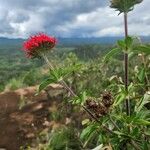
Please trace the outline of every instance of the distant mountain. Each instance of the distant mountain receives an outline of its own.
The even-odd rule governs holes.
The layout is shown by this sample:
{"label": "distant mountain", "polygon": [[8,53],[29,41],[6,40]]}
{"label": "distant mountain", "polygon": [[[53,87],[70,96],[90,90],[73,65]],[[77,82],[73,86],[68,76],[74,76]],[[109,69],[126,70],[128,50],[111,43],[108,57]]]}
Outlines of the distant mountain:
{"label": "distant mountain", "polygon": [[62,45],[73,45],[88,44],[112,44],[116,42],[119,38],[117,37],[103,37],[99,38],[58,38],[59,44]]}
{"label": "distant mountain", "polygon": [[[58,43],[59,45],[68,46],[74,45],[87,44],[112,44],[116,43],[116,41],[123,38],[124,37],[101,37],[97,38],[58,38]],[[0,45],[21,45],[25,39],[14,39],[4,38],[0,37]],[[150,42],[150,36],[144,36],[142,37],[141,38],[142,42]]]}
{"label": "distant mountain", "polygon": [[0,37],[0,45],[21,45],[23,43],[24,39],[19,38],[21,39],[12,39]]}
{"label": "distant mountain", "polygon": [[[62,45],[73,45],[88,44],[113,44],[117,42],[117,40],[122,39],[124,38],[122,37],[101,37],[97,38],[58,38],[59,44]],[[149,43],[150,41],[150,36],[142,36],[140,37],[142,42],[147,43]]]}

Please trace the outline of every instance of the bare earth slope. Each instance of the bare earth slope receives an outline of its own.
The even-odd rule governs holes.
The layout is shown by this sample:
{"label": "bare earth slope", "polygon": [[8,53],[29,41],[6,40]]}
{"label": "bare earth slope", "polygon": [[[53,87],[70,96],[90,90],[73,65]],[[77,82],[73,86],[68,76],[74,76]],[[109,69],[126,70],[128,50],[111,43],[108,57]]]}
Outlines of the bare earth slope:
{"label": "bare earth slope", "polygon": [[[0,149],[3,148],[7,150],[19,150],[21,146],[26,145],[27,145],[32,142],[31,141],[35,139],[36,135],[45,128],[46,128],[46,126],[45,122],[49,122],[48,117],[50,112],[49,109],[54,101],[52,100],[48,100],[47,97],[46,93],[44,92],[37,96],[35,96],[36,88],[37,87],[30,87],[28,88],[20,89],[15,91],[11,91],[0,93]],[[19,109],[19,104],[21,100],[26,100],[27,104],[21,109]],[[54,89],[60,88],[62,87],[57,87],[56,84],[53,88],[53,85],[51,88],[54,93]]]}

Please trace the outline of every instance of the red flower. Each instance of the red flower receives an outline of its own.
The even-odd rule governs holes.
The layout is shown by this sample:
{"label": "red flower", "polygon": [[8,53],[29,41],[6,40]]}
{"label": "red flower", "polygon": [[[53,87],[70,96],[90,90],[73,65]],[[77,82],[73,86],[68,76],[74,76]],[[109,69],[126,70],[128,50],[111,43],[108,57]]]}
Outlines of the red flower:
{"label": "red flower", "polygon": [[23,45],[23,49],[25,52],[28,58],[32,58],[39,57],[40,55],[40,53],[47,51],[53,48],[56,44],[56,40],[55,38],[42,33],[39,33],[39,34],[32,36],[26,41],[25,41]]}

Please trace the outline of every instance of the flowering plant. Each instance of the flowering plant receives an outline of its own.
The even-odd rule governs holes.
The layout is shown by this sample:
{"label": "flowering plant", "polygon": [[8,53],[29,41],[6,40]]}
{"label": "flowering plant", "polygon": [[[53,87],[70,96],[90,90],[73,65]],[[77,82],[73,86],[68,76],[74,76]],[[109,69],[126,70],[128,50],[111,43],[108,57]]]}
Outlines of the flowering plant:
{"label": "flowering plant", "polygon": [[55,38],[42,33],[39,33],[39,34],[32,36],[26,41],[25,41],[23,45],[23,49],[25,52],[28,58],[32,58],[39,57],[41,54],[41,52],[45,52],[53,48],[56,44],[56,40]]}
{"label": "flowering plant", "polygon": [[[40,34],[33,36],[27,40],[24,44],[24,49],[26,53],[29,58],[33,58],[41,56],[44,58],[50,69],[50,73],[49,77],[44,80],[40,85],[38,91],[40,92],[46,88],[49,84],[54,83],[60,83],[69,94],[67,94],[71,103],[77,105],[81,108],[91,117],[91,120],[87,119],[83,120],[82,124],[87,127],[83,130],[80,136],[81,140],[83,141],[82,145],[83,149],[89,149],[88,144],[91,141],[95,142],[95,145],[101,144],[95,149],[100,149],[101,145],[104,149],[126,150],[130,149],[131,150],[149,150],[150,141],[150,130],[149,128],[150,124],[149,113],[145,105],[149,103],[150,99],[149,88],[149,76],[147,66],[146,55],[150,55],[150,51],[149,46],[141,45],[141,44],[134,48],[134,38],[128,36],[128,28],[127,15],[130,10],[133,6],[142,0],[111,0],[111,7],[116,9],[124,13],[125,39],[117,41],[117,48],[113,49],[104,57],[104,61],[102,64],[110,61],[112,56],[119,53],[124,53],[124,83],[122,77],[112,76],[109,80],[105,85],[102,90],[107,89],[101,96],[94,96],[90,93],[83,88],[76,87],[79,85],[73,87],[77,81],[76,72],[81,69],[79,64],[73,63],[68,63],[70,67],[54,67],[51,61],[49,61],[44,53],[53,48],[56,44],[56,39],[48,36],[44,34]],[[129,57],[135,55],[140,52],[142,53],[142,70],[139,70],[136,75],[132,77],[130,72]],[[94,74],[102,72],[100,78],[105,75],[103,72],[105,69],[101,68],[99,71],[99,67],[96,62],[96,66],[87,68],[87,73],[90,77],[90,73]],[[71,87],[65,80],[71,76],[74,76],[75,82],[71,82]],[[81,74],[85,77],[84,69]],[[90,78],[93,84],[94,78]],[[73,57],[71,57],[71,61],[73,61]],[[108,145],[106,146],[104,148],[103,145]],[[92,69],[94,70],[92,73]],[[106,69],[112,68],[112,67]]]}

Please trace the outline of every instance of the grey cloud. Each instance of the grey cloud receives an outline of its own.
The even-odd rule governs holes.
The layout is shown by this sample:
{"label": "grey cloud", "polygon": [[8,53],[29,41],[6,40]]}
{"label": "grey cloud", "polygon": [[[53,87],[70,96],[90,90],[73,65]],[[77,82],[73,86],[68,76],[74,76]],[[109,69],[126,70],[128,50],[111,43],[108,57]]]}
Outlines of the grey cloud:
{"label": "grey cloud", "polygon": [[[6,18],[5,23],[8,19],[8,27],[13,28],[15,28],[14,31],[18,34],[19,34],[19,29],[12,26],[13,23],[17,23],[15,24],[20,27],[20,29],[23,30],[23,28],[27,28],[25,30],[26,34],[27,34],[33,33],[39,29],[31,30],[32,27],[28,27],[30,23],[30,26],[32,21],[34,26],[35,22],[36,19],[36,23],[40,23],[42,25],[38,25],[40,26],[39,31],[43,31],[51,33],[56,34],[55,31],[57,31],[57,26],[63,25],[67,22],[72,22],[76,17],[77,16],[82,13],[87,13],[91,12],[100,7],[102,7],[107,4],[106,3],[105,1],[89,0],[91,1],[83,0],[33,0],[6,0],[4,1],[0,0],[0,4],[4,10],[8,12],[3,16]],[[3,28],[5,31],[8,30],[7,32],[9,32],[8,28]],[[23,35],[16,35],[17,36],[25,36]],[[1,7],[0,9],[0,13],[2,11]],[[21,30],[20,33],[21,32],[20,34],[23,34]]]}
{"label": "grey cloud", "polygon": [[[58,36],[76,36],[80,37],[91,36],[100,36],[119,35],[123,34],[123,20],[121,16],[119,18],[117,15],[118,13],[108,7],[109,3],[109,0],[4,0],[0,0],[0,21],[1,25],[0,30],[0,35],[6,32],[8,36],[14,35],[12,36],[17,37],[23,37],[28,36],[36,32],[46,32]],[[136,33],[145,35],[150,34],[144,30],[149,29],[148,25],[150,24],[149,6],[150,2],[149,0],[145,0],[141,5],[137,5],[133,13],[129,13],[129,21],[130,31],[133,35],[137,30],[139,32]],[[142,28],[139,30],[139,26]]]}
{"label": "grey cloud", "polygon": [[40,7],[44,6],[48,3],[44,1],[46,0],[7,0],[3,1],[5,0],[0,0],[0,2],[2,5],[2,6],[6,7],[10,10],[20,9],[33,10],[38,9],[36,8]]}
{"label": "grey cloud", "polygon": [[7,21],[0,20],[1,21],[0,28],[0,34],[4,34],[9,33],[7,34],[12,34],[14,30],[13,29],[9,24]]}
{"label": "grey cloud", "polygon": [[22,12],[14,11],[10,11],[7,16],[7,20],[11,21],[9,22],[17,23],[21,23],[29,20],[30,16],[29,18],[29,15]]}
{"label": "grey cloud", "polygon": [[45,9],[45,11],[39,13],[43,13],[43,15],[46,19],[47,23],[51,23],[57,25],[64,24],[64,22],[68,22],[69,21],[74,20],[75,17],[79,14],[83,13],[87,13],[93,11],[98,8],[103,6],[105,3],[104,1],[102,2],[95,0],[90,1],[84,0],[55,0],[55,2],[53,1],[49,2],[47,6],[50,9]]}
{"label": "grey cloud", "polygon": [[[67,24],[63,27],[65,28],[69,27],[73,37],[75,35],[83,36],[87,35],[88,36],[119,36],[124,35],[123,18],[123,16],[122,15],[118,17],[118,12],[114,12],[116,11],[105,6],[100,9],[94,10],[93,12],[87,13],[83,16],[81,16],[81,18],[83,17],[83,19],[77,20]],[[149,10],[150,1],[148,0],[144,0],[144,1],[141,5],[137,5],[134,10],[134,11],[129,13],[129,18],[128,16],[129,22],[129,33],[133,35],[150,35],[150,26],[149,28],[150,20],[150,8]],[[81,28],[83,27],[83,25],[86,30],[84,30]],[[83,21],[84,19],[85,18],[86,21]],[[84,31],[85,31],[87,32],[85,33]],[[80,28],[81,30],[78,29]],[[92,28],[93,30],[90,29]]]}

